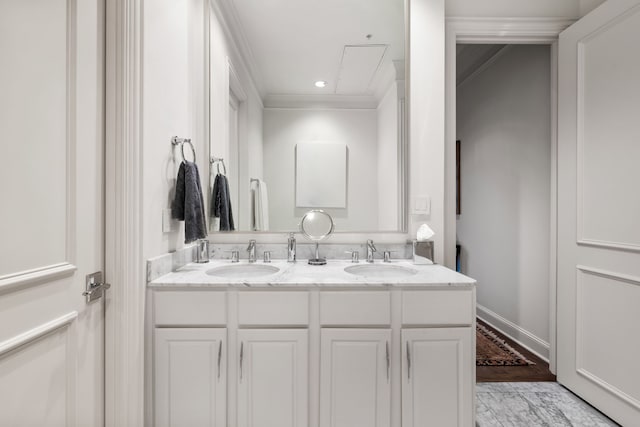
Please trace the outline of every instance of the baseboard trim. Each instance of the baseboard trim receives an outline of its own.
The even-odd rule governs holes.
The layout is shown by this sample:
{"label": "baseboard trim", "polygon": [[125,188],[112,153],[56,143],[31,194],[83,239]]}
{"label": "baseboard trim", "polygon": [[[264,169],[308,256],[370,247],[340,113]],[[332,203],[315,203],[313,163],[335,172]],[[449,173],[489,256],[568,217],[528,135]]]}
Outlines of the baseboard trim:
{"label": "baseboard trim", "polygon": [[548,363],[549,359],[550,347],[549,343],[545,341],[528,331],[496,313],[477,303],[476,310],[476,314],[478,318],[520,345],[533,353]]}

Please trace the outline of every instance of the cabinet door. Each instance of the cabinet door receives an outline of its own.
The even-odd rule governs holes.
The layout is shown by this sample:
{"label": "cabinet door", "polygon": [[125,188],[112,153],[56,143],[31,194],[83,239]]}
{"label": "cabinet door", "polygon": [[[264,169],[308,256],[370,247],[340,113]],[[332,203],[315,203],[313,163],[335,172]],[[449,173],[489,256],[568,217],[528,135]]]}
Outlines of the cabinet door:
{"label": "cabinet door", "polygon": [[391,329],[322,329],[321,336],[320,427],[388,427],[390,423],[390,359]]}
{"label": "cabinet door", "polygon": [[304,427],[308,425],[308,333],[306,329],[291,330],[287,329],[272,330],[263,329],[259,330],[239,330],[237,346],[238,362],[238,427]]}
{"label": "cabinet door", "polygon": [[154,405],[155,427],[172,426],[178,427],[185,426],[222,427],[226,425],[226,328],[155,328],[155,390]]}
{"label": "cabinet door", "polygon": [[475,352],[472,346],[472,328],[402,329],[402,353],[403,357],[402,370],[402,427],[425,427],[429,426],[448,427],[466,427],[471,425],[474,417],[474,359]]}

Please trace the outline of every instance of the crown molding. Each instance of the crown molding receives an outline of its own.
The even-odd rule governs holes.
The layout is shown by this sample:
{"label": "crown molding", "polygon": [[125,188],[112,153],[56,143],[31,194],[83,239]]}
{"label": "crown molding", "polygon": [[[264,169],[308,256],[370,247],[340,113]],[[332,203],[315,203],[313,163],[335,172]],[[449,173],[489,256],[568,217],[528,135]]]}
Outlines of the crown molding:
{"label": "crown molding", "polygon": [[268,94],[264,100],[264,107],[273,109],[277,108],[286,109],[290,108],[303,109],[374,109],[378,108],[379,101],[376,96],[358,95],[297,95],[293,94],[283,95]]}
{"label": "crown molding", "polygon": [[464,17],[447,17],[446,22],[447,30],[456,34],[457,43],[504,43],[505,38],[511,43],[547,43],[558,38],[559,33],[576,21],[572,19],[558,18],[486,18]]}

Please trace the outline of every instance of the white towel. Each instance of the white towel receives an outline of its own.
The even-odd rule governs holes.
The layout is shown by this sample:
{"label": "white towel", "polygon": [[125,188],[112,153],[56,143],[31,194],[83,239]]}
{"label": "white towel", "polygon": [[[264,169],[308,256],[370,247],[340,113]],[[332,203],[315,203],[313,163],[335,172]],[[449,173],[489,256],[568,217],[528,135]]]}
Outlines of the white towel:
{"label": "white towel", "polygon": [[251,186],[252,224],[252,229],[255,231],[269,231],[269,214],[268,193],[267,184],[261,180],[256,180],[251,182]]}

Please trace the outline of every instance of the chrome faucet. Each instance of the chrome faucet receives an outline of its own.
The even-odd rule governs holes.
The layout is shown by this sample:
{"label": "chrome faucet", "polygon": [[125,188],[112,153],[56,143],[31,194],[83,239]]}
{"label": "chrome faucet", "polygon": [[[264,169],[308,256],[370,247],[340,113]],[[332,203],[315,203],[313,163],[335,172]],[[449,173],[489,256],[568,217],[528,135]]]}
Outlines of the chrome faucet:
{"label": "chrome faucet", "polygon": [[252,240],[249,241],[249,245],[246,251],[249,253],[249,263],[255,263],[256,261],[256,241],[252,239]]}
{"label": "chrome faucet", "polygon": [[373,243],[373,240],[367,240],[367,257],[366,261],[369,263],[373,263],[374,261],[374,257],[373,253],[377,251],[377,250]]}
{"label": "chrome faucet", "polygon": [[289,235],[288,242],[288,251],[287,262],[291,263],[296,262],[296,241],[294,233],[290,233]]}

